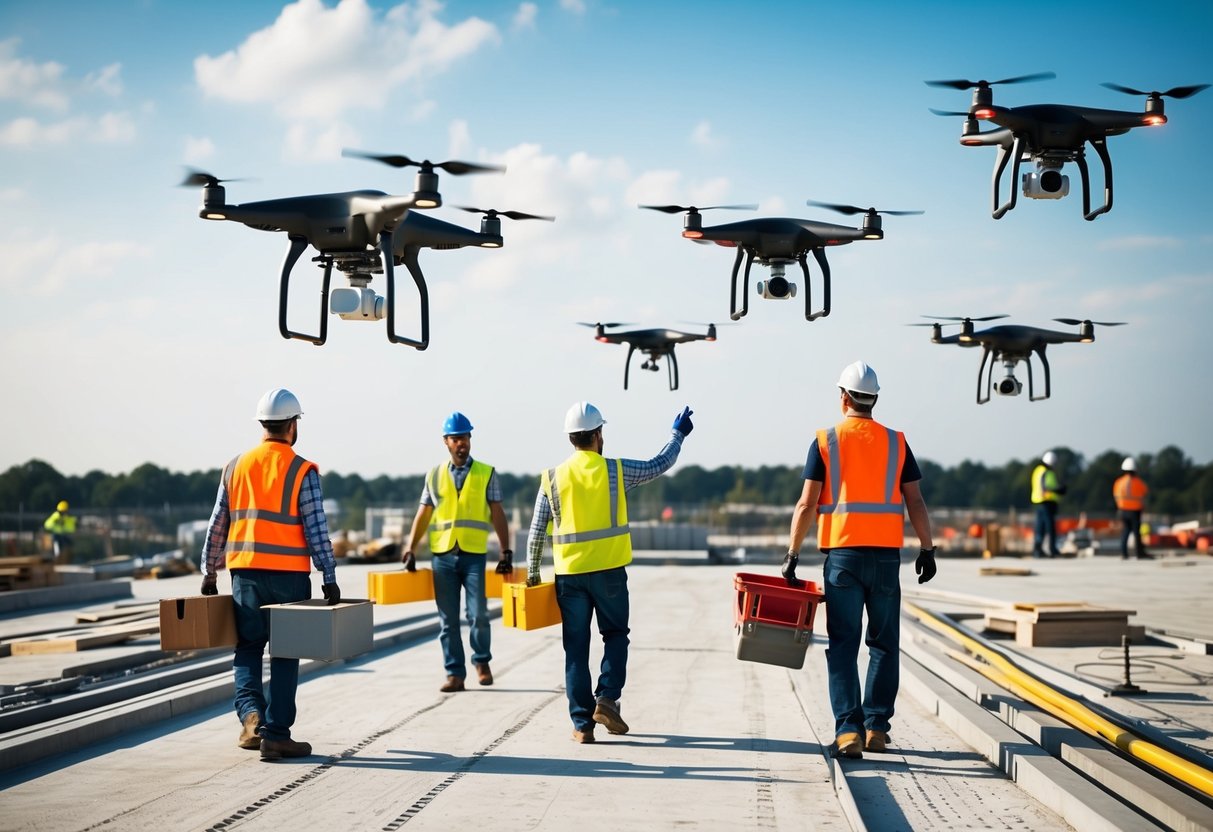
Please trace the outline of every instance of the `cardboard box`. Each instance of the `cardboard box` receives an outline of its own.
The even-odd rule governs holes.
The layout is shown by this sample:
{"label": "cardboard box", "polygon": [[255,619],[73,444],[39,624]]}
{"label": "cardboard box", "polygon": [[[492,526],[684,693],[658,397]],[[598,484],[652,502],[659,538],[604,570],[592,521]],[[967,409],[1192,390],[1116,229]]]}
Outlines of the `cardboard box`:
{"label": "cardboard box", "polygon": [[368,597],[374,604],[393,604],[427,600],[434,600],[433,571],[428,568],[421,568],[412,573],[402,569],[390,571],[368,573]]}
{"label": "cardboard box", "polygon": [[487,598],[504,598],[504,585],[510,583],[526,583],[526,569],[522,567],[515,567],[510,575],[503,575],[495,573],[496,563],[491,563],[486,567],[485,584],[485,593]]}
{"label": "cardboard box", "polygon": [[372,605],[369,600],[345,599],[332,607],[323,599],[310,599],[286,604],[266,605],[263,609],[268,611],[270,628],[269,649],[270,656],[282,658],[316,659],[328,661],[350,658],[371,650],[373,639],[373,620]]}
{"label": "cardboard box", "polygon": [[561,614],[556,600],[555,583],[545,582],[531,588],[524,583],[505,583],[503,589],[503,605],[502,609],[504,626],[525,630],[533,630],[561,623]]}
{"label": "cardboard box", "polygon": [[237,638],[233,600],[231,595],[199,596],[161,600],[159,612],[161,650],[184,650],[236,646]]}

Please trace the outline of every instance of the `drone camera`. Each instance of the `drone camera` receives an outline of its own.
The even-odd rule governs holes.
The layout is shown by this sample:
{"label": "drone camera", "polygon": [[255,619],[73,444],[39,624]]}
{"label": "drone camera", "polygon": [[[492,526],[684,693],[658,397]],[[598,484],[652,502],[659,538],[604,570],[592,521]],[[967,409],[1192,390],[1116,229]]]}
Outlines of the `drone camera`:
{"label": "drone camera", "polygon": [[1069,194],[1069,181],[1068,176],[1062,174],[1058,168],[1043,166],[1036,171],[1023,174],[1023,193],[1025,197],[1036,199],[1061,199]]}
{"label": "drone camera", "polygon": [[767,299],[788,299],[796,297],[796,284],[789,282],[785,277],[773,277],[764,281],[757,281],[757,293]]}
{"label": "drone camera", "polygon": [[1007,376],[998,382],[995,389],[998,394],[1004,396],[1018,396],[1022,391],[1022,385],[1014,376]]}
{"label": "drone camera", "polygon": [[345,287],[333,289],[330,294],[330,312],[346,320],[379,320],[385,316],[385,300],[368,287]]}

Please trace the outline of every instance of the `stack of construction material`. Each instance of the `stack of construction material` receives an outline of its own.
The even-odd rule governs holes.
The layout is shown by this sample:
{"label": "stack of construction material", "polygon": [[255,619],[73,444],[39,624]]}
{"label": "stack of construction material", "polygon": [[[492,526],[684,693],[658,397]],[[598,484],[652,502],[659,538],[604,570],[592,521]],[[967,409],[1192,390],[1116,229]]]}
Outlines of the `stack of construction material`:
{"label": "stack of construction material", "polygon": [[26,556],[22,557],[0,557],[0,591],[41,588],[59,584],[59,578],[52,563],[36,556]]}

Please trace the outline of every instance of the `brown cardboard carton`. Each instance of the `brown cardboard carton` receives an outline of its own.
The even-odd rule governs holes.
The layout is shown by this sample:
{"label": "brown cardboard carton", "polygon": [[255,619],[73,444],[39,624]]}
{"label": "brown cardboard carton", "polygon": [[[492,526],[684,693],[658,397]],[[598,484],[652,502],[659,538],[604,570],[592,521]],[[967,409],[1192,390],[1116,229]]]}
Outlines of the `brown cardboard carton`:
{"label": "brown cardboard carton", "polygon": [[237,639],[233,601],[230,595],[196,596],[173,599],[161,599],[159,611],[161,650],[184,650],[235,646]]}

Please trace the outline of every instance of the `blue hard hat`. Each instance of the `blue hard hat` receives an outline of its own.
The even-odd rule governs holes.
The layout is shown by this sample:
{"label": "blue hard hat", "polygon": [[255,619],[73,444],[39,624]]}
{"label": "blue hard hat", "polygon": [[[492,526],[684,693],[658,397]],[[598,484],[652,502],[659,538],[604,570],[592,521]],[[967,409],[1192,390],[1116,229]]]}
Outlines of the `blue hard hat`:
{"label": "blue hard hat", "polygon": [[456,411],[450,414],[446,419],[443,425],[443,436],[466,434],[472,433],[473,427],[468,418],[462,412]]}

